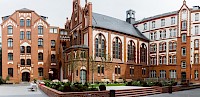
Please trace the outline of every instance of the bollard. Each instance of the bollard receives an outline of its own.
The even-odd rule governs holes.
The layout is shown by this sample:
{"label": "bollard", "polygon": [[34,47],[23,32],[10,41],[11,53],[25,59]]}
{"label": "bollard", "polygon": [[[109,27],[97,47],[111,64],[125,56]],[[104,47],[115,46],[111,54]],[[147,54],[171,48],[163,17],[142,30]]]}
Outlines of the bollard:
{"label": "bollard", "polygon": [[115,97],[115,90],[110,90],[110,97]]}

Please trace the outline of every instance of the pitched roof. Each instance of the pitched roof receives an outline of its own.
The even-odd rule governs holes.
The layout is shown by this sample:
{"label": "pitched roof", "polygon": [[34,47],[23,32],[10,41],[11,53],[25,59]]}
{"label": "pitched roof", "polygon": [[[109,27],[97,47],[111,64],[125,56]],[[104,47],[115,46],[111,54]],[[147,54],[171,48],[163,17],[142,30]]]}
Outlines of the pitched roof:
{"label": "pitched roof", "polygon": [[27,12],[31,12],[34,11],[26,8],[21,8],[23,9],[16,10],[19,11]]}
{"label": "pitched roof", "polygon": [[93,18],[92,23],[93,27],[97,27],[106,29],[115,31],[130,35],[140,38],[147,40],[149,39],[147,38],[136,28],[131,24],[125,21],[111,17],[104,15],[96,13],[91,14],[93,15]]}
{"label": "pitched roof", "polygon": [[138,23],[145,21],[147,21],[158,18],[165,16],[174,15],[172,14],[177,14],[179,12],[177,11],[174,11],[170,12],[157,15],[151,17],[145,18],[141,20],[135,22],[135,24]]}

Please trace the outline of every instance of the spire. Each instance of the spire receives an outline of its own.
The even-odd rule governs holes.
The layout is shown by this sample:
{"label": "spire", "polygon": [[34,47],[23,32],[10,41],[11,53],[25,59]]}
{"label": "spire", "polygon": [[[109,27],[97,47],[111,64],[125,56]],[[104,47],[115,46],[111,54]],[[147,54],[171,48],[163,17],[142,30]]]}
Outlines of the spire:
{"label": "spire", "polygon": [[183,0],[183,4],[186,4],[186,0]]}
{"label": "spire", "polygon": [[87,0],[85,0],[85,4],[87,4]]}

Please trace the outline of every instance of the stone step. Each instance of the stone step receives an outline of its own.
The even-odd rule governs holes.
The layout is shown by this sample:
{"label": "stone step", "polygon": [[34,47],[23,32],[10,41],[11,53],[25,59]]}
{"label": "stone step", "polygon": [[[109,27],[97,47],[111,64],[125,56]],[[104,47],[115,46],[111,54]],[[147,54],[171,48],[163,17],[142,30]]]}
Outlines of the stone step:
{"label": "stone step", "polygon": [[153,88],[142,88],[140,89],[123,90],[117,90],[116,93],[116,97],[131,97],[146,96],[151,95],[160,94],[161,92]]}

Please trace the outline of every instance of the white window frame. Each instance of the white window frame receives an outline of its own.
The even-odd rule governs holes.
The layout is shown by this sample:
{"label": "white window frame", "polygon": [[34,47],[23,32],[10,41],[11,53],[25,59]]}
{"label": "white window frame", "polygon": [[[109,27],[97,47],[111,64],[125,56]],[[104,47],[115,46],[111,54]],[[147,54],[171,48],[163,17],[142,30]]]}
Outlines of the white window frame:
{"label": "white window frame", "polygon": [[172,78],[176,78],[176,70],[170,70],[170,75],[169,73],[170,76],[168,77]]}
{"label": "white window frame", "polygon": [[161,27],[165,26],[165,19],[161,19]]}
{"label": "white window frame", "polygon": [[198,53],[196,54],[194,54],[194,63],[197,64],[199,63],[199,57]]}
{"label": "white window frame", "polygon": [[195,77],[194,75],[195,80],[198,80],[198,70],[195,70],[194,73]]}
{"label": "white window frame", "polygon": [[187,35],[185,33],[181,35],[182,39],[182,42],[186,42],[187,40]]}
{"label": "white window frame", "polygon": [[155,21],[152,21],[152,28],[155,28]]}
{"label": "white window frame", "polygon": [[160,78],[166,78],[166,71],[164,70],[160,70]]}
{"label": "white window frame", "polygon": [[181,68],[186,68],[186,61],[182,61],[181,64]]}
{"label": "white window frame", "polygon": [[195,27],[195,35],[198,35],[199,33],[199,26],[197,24]]}
{"label": "white window frame", "polygon": [[195,21],[199,21],[199,13],[195,13]]}
{"label": "white window frame", "polygon": [[182,56],[186,56],[186,47],[183,47],[181,48]]}
{"label": "white window frame", "polygon": [[173,63],[172,56],[169,56],[169,64],[172,64]]}
{"label": "white window frame", "polygon": [[197,39],[195,39],[194,45],[195,43],[194,47],[196,48],[199,48],[199,40]]}
{"label": "white window frame", "polygon": [[144,23],[144,30],[147,30],[147,23]]}

